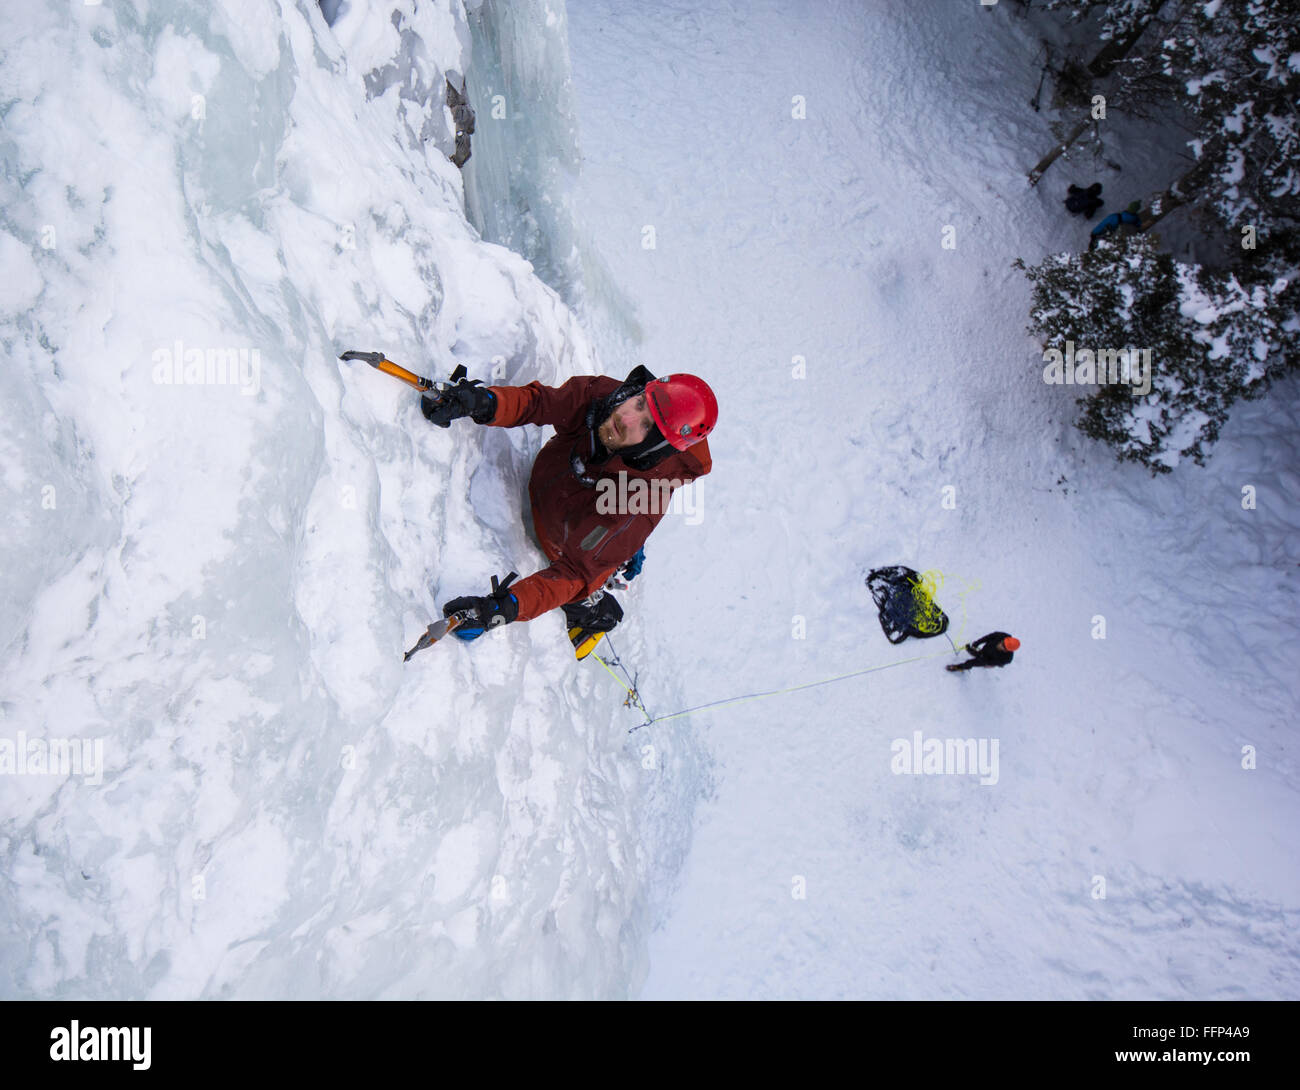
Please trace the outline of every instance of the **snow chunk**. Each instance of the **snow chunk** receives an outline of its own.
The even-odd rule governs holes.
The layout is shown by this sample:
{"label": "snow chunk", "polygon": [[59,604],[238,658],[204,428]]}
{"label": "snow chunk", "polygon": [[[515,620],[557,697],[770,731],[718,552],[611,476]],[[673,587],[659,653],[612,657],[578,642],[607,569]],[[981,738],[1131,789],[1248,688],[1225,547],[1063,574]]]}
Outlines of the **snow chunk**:
{"label": "snow chunk", "polygon": [[44,280],[27,247],[11,234],[0,229],[0,268],[4,269],[5,276],[0,279],[0,311],[12,313],[25,311],[33,306],[44,287]]}
{"label": "snow chunk", "polygon": [[436,877],[434,897],[439,903],[447,903],[464,895],[485,869],[497,842],[495,820],[485,813],[477,821],[460,825],[448,831],[443,837],[437,850],[434,867]]}
{"label": "snow chunk", "polygon": [[178,34],[168,26],[159,37],[154,67],[154,75],[148,86],[150,94],[164,103],[171,115],[178,119],[192,116],[196,95],[207,95],[220,69],[220,59],[208,50],[192,35]]}

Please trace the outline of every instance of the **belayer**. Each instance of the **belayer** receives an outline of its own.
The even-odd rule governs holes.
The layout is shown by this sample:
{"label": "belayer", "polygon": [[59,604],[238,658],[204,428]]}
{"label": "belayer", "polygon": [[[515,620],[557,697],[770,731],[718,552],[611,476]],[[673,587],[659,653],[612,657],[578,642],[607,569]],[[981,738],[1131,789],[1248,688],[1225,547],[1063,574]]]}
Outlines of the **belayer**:
{"label": "belayer", "polygon": [[[717,400],[707,383],[692,374],[675,374],[659,379],[639,365],[622,382],[606,376],[579,376],[553,388],[535,382],[520,387],[485,387],[477,380],[461,380],[445,388],[439,397],[423,396],[422,411],[430,422],[443,428],[460,418],[497,427],[553,425],[557,433],[541,448],[531,472],[529,492],[535,536],[550,565],[518,582],[494,580],[491,595],[458,597],[446,603],[442,613],[469,615],[452,634],[468,641],[499,625],[530,619],[564,606],[571,637],[580,656],[621,618],[621,608],[601,589],[621,570],[628,579],[640,571],[645,541],[663,516],[674,489],[706,475],[713,466],[706,438],[717,423]],[[612,496],[625,498],[640,488],[650,493],[650,503],[612,502]]]}
{"label": "belayer", "polygon": [[965,662],[946,666],[947,671],[959,672],[978,667],[1001,667],[1010,663],[1014,657],[1014,652],[1020,648],[1020,640],[1004,632],[995,631],[967,644],[966,649],[972,657]]}
{"label": "belayer", "polygon": [[1068,188],[1068,195],[1064,202],[1067,210],[1073,214],[1081,215],[1086,219],[1090,219],[1105,202],[1098,196],[1102,190],[1102,184],[1097,182],[1084,189],[1071,183]]}

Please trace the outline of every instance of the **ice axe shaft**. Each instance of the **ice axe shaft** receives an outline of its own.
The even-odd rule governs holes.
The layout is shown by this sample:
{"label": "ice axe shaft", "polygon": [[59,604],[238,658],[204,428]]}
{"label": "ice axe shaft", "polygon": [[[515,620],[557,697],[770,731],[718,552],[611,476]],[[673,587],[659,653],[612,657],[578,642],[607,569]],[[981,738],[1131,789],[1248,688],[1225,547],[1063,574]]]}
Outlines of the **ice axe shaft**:
{"label": "ice axe shaft", "polygon": [[463,364],[456,367],[451,376],[448,384],[439,384],[427,378],[418,375],[389,360],[380,352],[366,352],[355,350],[347,350],[338,358],[345,361],[359,361],[368,363],[373,367],[406,383],[423,393],[430,393],[439,398],[445,393],[448,385],[456,383],[467,375],[467,370]]}
{"label": "ice axe shaft", "polygon": [[368,352],[349,350],[340,355],[340,359],[346,361],[360,361],[368,363],[373,367],[410,385],[423,392],[433,389],[435,385],[432,380],[418,375],[389,360],[380,352]]}
{"label": "ice axe shaft", "polygon": [[[389,360],[380,352],[364,352],[350,349],[339,356],[341,360],[367,362],[373,367],[402,381],[423,392],[431,391],[440,394],[445,390],[445,384],[438,384],[427,378],[418,375]],[[456,367],[449,380],[449,384],[454,384],[467,375],[467,370],[463,364]]]}

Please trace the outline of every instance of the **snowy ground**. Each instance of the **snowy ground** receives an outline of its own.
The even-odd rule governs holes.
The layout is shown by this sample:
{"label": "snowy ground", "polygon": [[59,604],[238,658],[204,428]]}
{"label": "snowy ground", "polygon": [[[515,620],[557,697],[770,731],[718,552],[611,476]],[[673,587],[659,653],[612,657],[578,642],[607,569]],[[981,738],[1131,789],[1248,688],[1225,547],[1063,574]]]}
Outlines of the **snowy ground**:
{"label": "snowy ground", "polygon": [[[1072,433],[1070,392],[1046,386],[1024,327],[1028,293],[1011,260],[1081,245],[1086,229],[1059,209],[1069,166],[1030,192],[1022,174],[1051,139],[1020,85],[1038,38],[1008,11],[945,0],[915,3],[784,3],[624,5],[573,0],[568,16],[584,158],[578,204],[638,312],[650,367],[697,370],[717,385],[722,408],[704,524],[658,533],[648,553],[644,628],[686,680],[689,703],[825,677],[926,650],[886,645],[860,580],[869,568],[893,562],[943,570],[953,587],[979,586],[946,606],[967,615],[964,638],[1002,627],[1025,641],[1011,669],[952,677],[931,661],[691,718],[718,759],[718,799],[705,810],[671,919],[652,943],[647,997],[1293,997],[1300,995],[1296,763],[1298,500],[1294,390],[1239,411],[1210,467],[1151,482]],[[1000,739],[1000,782],[890,774],[890,741],[919,729],[928,736]],[[688,637],[674,642],[685,602],[693,603]],[[1259,768],[1241,769],[1241,746],[1257,746]],[[1258,489],[1258,509],[1242,510],[1241,487]],[[807,640],[791,639],[793,616],[807,618]],[[794,355],[807,358],[807,379],[790,378]],[[946,224],[956,226],[957,250],[940,248]],[[656,249],[641,248],[643,225],[656,227]],[[807,119],[791,118],[794,95],[805,96]],[[1095,614],[1106,617],[1106,640],[1092,639]],[[1094,875],[1106,878],[1106,899],[1093,899]],[[956,487],[956,509],[941,507],[947,485]]]}
{"label": "snowy ground", "polygon": [[[1081,243],[1084,229],[1058,209],[1065,173],[1028,192],[1021,177],[1049,137],[1019,87],[1039,39],[1007,10],[954,0],[852,4],[484,3],[347,0],[331,29],[310,0],[48,3],[3,9],[0,337],[0,487],[10,515],[0,533],[0,737],[101,743],[103,776],[0,775],[0,995],[45,997],[778,996],[1296,997],[1300,992],[1295,768],[1297,501],[1294,390],[1238,412],[1210,466],[1151,482],[1074,434],[1070,391],[1044,386],[1024,325],[1028,292],[1009,261]],[[557,616],[400,662],[439,602],[540,562],[518,519],[537,433],[428,426],[401,385],[336,354],[371,347],[436,378],[464,361],[475,376],[511,382],[647,366],[701,372],[723,403],[699,520],[670,516],[653,536],[618,642],[655,713],[930,652],[885,644],[861,580],[871,566],[898,562],[945,572],[957,638],[1008,628],[1026,644],[1011,669],[952,678],[933,660],[624,733],[636,720],[603,670],[573,661]],[[890,774],[891,740],[925,734],[1000,740],[999,782]],[[462,187],[441,80],[468,72],[480,126]],[[244,371],[224,382],[162,382],[186,350],[249,349]],[[534,261],[481,239],[466,215]]]}

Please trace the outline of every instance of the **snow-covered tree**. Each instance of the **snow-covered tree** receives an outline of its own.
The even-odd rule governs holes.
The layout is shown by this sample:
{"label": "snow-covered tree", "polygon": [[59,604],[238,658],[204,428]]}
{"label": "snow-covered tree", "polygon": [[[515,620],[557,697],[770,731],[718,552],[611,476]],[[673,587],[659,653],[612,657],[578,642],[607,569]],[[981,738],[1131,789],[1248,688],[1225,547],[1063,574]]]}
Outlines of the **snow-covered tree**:
{"label": "snow-covered tree", "polygon": [[1115,66],[1131,49],[1168,0],[1047,0],[1042,6],[1043,10],[1066,13],[1071,22],[1081,22],[1096,13],[1100,18],[1097,37],[1103,43],[1100,50],[1085,67],[1093,78],[1103,78],[1111,72]]}
{"label": "snow-covered tree", "polygon": [[1108,105],[1130,116],[1151,117],[1160,112],[1169,95],[1164,87],[1168,77],[1154,77],[1145,71],[1140,79],[1130,71],[1123,80],[1106,80],[1162,13],[1165,19],[1180,11],[1174,0],[1046,0],[1045,10],[1065,13],[1071,22],[1080,22],[1100,12],[1097,36],[1103,44],[1088,64],[1068,54],[1055,69],[1053,104],[1071,116],[1051,123],[1057,142],[1029,172],[1030,183],[1035,185],[1050,166],[1090,132],[1095,154],[1100,154],[1101,134],[1093,96],[1104,88]]}
{"label": "snow-covered tree", "polygon": [[[1209,210],[1226,229],[1254,225],[1261,234],[1295,230],[1300,197],[1300,23],[1293,0],[1047,0],[1046,9],[1067,13],[1073,22],[1099,14],[1099,38],[1114,47],[1104,65],[1100,53],[1087,68],[1096,77],[1118,68],[1106,94],[1111,106],[1127,114],[1174,117],[1194,128],[1190,145],[1196,160],[1151,204],[1154,220],[1187,203]],[[1087,129],[1081,118],[1071,132],[1075,138]],[[1125,55],[1141,39],[1143,44],[1134,56]]]}
{"label": "snow-covered tree", "polygon": [[1094,252],[1052,255],[1033,268],[1018,262],[1033,284],[1030,332],[1041,338],[1045,348],[1064,352],[1067,341],[1090,350],[1150,349],[1149,393],[1139,393],[1139,371],[1131,370],[1128,382],[1101,385],[1079,401],[1083,411],[1076,425],[1089,436],[1112,445],[1120,459],[1141,462],[1155,473],[1168,472],[1185,456],[1201,465],[1236,400],[1260,395],[1273,378],[1300,365],[1300,326],[1294,301],[1299,285],[1291,286],[1284,280],[1249,283],[1230,270],[1216,271],[1177,262],[1148,234],[1102,242]]}
{"label": "snow-covered tree", "polygon": [[[1176,22],[1142,56],[1126,64],[1122,79],[1134,86],[1161,79],[1169,89],[1171,105],[1193,120],[1196,130],[1192,146],[1197,162],[1170,190],[1174,204],[1194,202],[1208,209],[1229,230],[1252,224],[1262,233],[1294,230],[1300,199],[1300,23],[1293,0],[1208,0],[1184,5]],[[1156,218],[1169,209],[1152,205]]]}

